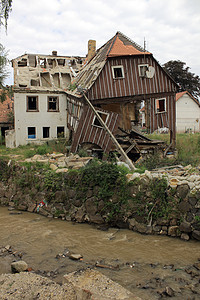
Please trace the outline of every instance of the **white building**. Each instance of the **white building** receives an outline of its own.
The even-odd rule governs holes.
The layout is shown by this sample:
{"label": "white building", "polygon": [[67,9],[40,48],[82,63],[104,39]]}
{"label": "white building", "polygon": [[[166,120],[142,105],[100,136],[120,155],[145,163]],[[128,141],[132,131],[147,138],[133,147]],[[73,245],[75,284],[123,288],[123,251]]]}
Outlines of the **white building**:
{"label": "white building", "polygon": [[21,89],[17,90],[15,89],[14,97],[15,111],[15,133],[16,147],[20,145],[25,145],[29,143],[35,143],[40,144],[44,142],[49,140],[54,139],[61,137],[67,137],[68,133],[67,126],[67,116],[66,112],[67,104],[66,94],[61,92],[55,91],[51,91],[43,90],[45,91],[32,90],[29,92]]}
{"label": "white building", "polygon": [[194,132],[199,132],[200,130],[200,106],[198,100],[195,99],[189,92],[185,91],[176,94],[176,129],[177,133]]}

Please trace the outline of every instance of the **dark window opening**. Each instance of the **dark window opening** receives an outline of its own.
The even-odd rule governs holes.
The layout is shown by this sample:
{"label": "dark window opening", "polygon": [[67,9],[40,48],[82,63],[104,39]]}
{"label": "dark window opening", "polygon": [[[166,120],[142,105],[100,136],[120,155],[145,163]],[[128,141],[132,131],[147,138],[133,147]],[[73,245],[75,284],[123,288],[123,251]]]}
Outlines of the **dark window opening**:
{"label": "dark window opening", "polygon": [[157,114],[159,112],[165,112],[166,110],[166,99],[165,98],[163,99],[156,99],[156,110]]}
{"label": "dark window opening", "polygon": [[[104,122],[105,123],[106,123],[108,114],[101,112],[97,111],[99,115]],[[102,126],[100,122],[95,115],[93,122],[93,125],[97,126],[102,128]]]}
{"label": "dark window opening", "polygon": [[18,67],[23,67],[27,66],[27,59],[23,58],[22,57],[21,61],[18,62]]}
{"label": "dark window opening", "polygon": [[65,59],[57,59],[58,65],[64,66],[65,64]]}
{"label": "dark window opening", "polygon": [[34,127],[28,127],[28,139],[35,139],[36,137],[36,128]]}
{"label": "dark window opening", "polygon": [[27,111],[38,111],[38,97],[36,96],[28,96],[27,99]]}
{"label": "dark window opening", "polygon": [[49,138],[50,127],[43,127],[43,138]]}
{"label": "dark window opening", "polygon": [[64,138],[64,126],[60,126],[62,127],[57,127],[57,138]]}
{"label": "dark window opening", "polygon": [[45,58],[41,58],[39,59],[40,65],[40,67],[45,68],[46,68],[46,59]]}
{"label": "dark window opening", "polygon": [[117,67],[112,67],[113,77],[114,79],[123,78],[124,78],[124,75],[123,66],[115,66]]}
{"label": "dark window opening", "polygon": [[59,110],[58,103],[58,97],[48,97],[48,111],[57,111]]}

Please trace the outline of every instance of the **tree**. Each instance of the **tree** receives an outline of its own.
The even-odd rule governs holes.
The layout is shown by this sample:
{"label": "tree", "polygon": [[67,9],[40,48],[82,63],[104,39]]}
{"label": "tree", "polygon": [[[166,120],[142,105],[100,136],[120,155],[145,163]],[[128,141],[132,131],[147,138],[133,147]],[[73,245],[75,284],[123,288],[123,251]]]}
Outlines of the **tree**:
{"label": "tree", "polygon": [[12,0],[1,0],[0,3],[0,26],[4,25],[7,30],[7,21],[12,8]]}
{"label": "tree", "polygon": [[179,86],[179,92],[187,90],[191,95],[197,98],[200,97],[200,77],[190,72],[190,68],[186,66],[186,63],[179,60],[175,61],[171,60],[163,65],[164,70],[172,77]]}

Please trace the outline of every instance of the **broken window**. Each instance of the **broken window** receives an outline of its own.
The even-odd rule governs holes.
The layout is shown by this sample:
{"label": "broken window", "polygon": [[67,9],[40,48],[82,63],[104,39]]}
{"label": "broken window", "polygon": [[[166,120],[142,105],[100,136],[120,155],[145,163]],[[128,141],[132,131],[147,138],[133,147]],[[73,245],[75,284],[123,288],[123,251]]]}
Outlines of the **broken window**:
{"label": "broken window", "polygon": [[35,139],[36,137],[36,128],[34,127],[28,127],[28,139]]}
{"label": "broken window", "polygon": [[40,79],[34,80],[36,79],[31,79],[31,86],[39,86],[40,85],[39,80]]}
{"label": "broken window", "polygon": [[138,65],[139,72],[139,76],[142,77],[146,77],[146,71],[148,71],[148,69],[149,65],[147,64],[141,64],[143,65]]}
{"label": "broken window", "polygon": [[59,98],[56,96],[52,97],[54,96],[49,96],[48,99],[48,111],[59,111]]}
{"label": "broken window", "polygon": [[[97,112],[101,118],[104,122],[105,123],[106,123],[108,116],[108,114],[100,111],[97,111]],[[92,125],[97,126],[102,128],[102,126],[98,119],[96,115],[95,114]]]}
{"label": "broken window", "polygon": [[65,65],[65,59],[57,59],[58,65],[63,66]]}
{"label": "broken window", "polygon": [[57,138],[64,138],[64,126],[60,126],[58,127],[57,128]]}
{"label": "broken window", "polygon": [[166,110],[166,98],[160,98],[162,99],[157,99],[155,100],[156,102],[155,101],[156,105],[156,113],[158,113],[165,112]]}
{"label": "broken window", "polygon": [[43,127],[43,138],[49,138],[50,127]]}
{"label": "broken window", "polygon": [[27,96],[27,111],[38,111],[38,96]]}
{"label": "broken window", "polygon": [[27,66],[27,59],[23,58],[20,60],[22,61],[18,61],[18,67],[22,67]]}
{"label": "broken window", "polygon": [[46,68],[46,59],[44,58],[39,58],[40,67],[45,68]]}
{"label": "broken window", "polygon": [[118,66],[112,66],[112,74],[114,79],[124,78],[124,70],[122,65]]}

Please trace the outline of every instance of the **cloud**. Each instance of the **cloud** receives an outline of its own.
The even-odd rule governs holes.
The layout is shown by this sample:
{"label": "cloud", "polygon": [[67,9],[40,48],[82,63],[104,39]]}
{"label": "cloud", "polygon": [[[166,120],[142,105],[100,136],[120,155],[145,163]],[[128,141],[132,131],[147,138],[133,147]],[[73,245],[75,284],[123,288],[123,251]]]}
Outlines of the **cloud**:
{"label": "cloud", "polygon": [[35,53],[50,54],[52,50],[57,50],[59,55],[86,55],[87,51],[87,43],[89,39],[96,39],[97,43],[97,47],[100,47],[118,31],[122,32],[137,43],[143,46],[145,38],[148,49],[161,64],[171,60],[176,60],[180,59],[186,63],[196,75],[200,75],[200,61],[199,57],[200,47],[200,0],[170,0],[166,1],[154,0],[51,0],[48,1],[44,0],[25,0],[15,0],[13,3],[13,9],[8,22],[8,35],[1,28],[1,43],[10,51],[9,57],[14,58],[25,53]]}

